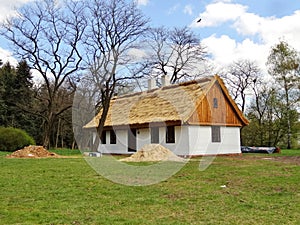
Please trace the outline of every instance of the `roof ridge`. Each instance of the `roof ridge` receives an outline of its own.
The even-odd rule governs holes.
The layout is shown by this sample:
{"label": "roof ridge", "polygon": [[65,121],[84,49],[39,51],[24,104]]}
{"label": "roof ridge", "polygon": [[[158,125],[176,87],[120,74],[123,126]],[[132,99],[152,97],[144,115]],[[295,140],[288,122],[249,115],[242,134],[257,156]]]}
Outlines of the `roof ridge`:
{"label": "roof ridge", "polygon": [[182,86],[187,86],[192,84],[201,83],[199,82],[203,83],[206,82],[211,81],[216,77],[214,76],[208,76],[200,78],[191,80],[190,80],[175,84],[171,84],[167,86],[160,87],[149,90],[142,91],[138,92],[131,93],[119,96],[113,97],[112,100],[121,99],[135,96],[139,96],[140,95],[152,93],[156,91],[163,90],[171,89],[176,88]]}

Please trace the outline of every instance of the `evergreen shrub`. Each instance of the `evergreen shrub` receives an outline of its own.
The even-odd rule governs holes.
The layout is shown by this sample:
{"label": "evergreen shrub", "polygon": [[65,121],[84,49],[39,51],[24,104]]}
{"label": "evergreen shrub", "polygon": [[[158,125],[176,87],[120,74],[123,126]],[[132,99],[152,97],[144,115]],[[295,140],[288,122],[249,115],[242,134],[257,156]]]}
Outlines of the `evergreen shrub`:
{"label": "evergreen shrub", "polygon": [[7,127],[0,127],[0,151],[8,151],[12,152],[16,150],[24,148],[25,146],[34,145],[35,145],[35,143],[34,139],[23,130],[17,128]]}

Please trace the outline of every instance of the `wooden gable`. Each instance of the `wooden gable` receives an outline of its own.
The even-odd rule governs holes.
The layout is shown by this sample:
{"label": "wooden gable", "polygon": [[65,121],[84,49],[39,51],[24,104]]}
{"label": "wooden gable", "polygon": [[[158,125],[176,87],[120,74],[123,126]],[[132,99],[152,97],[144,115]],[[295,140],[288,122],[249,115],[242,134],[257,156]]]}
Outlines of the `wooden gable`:
{"label": "wooden gable", "polygon": [[248,124],[248,122],[243,116],[233,101],[229,95],[224,85],[222,88],[223,83],[217,82],[220,80],[216,80],[209,90],[207,91],[206,95],[204,95],[202,99],[198,104],[195,111],[189,119],[187,124],[202,125],[213,125],[234,126],[243,126]]}

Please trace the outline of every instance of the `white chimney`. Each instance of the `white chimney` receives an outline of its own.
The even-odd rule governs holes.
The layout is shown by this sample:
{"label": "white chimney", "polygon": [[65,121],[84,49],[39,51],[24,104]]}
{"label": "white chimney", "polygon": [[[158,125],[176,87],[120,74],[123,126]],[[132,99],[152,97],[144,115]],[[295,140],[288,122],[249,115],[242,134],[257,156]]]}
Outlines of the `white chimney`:
{"label": "white chimney", "polygon": [[148,79],[148,90],[152,90],[152,89],[156,88],[156,81],[153,77],[152,79]]}
{"label": "white chimney", "polygon": [[170,85],[170,76],[168,75],[164,75],[161,77],[161,81],[162,87]]}

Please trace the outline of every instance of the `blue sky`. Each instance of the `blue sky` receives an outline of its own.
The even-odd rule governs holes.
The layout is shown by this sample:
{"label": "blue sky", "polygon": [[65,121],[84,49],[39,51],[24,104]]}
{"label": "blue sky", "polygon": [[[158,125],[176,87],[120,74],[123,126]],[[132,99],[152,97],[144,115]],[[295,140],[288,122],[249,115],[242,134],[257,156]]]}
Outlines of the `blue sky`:
{"label": "blue sky", "polygon": [[[264,67],[271,46],[277,43],[282,39],[288,42],[291,46],[300,51],[300,0],[135,0],[138,4],[141,10],[150,18],[152,26],[164,26],[168,27],[179,26],[190,26],[194,32],[200,35],[202,45],[206,46],[207,50],[211,55],[211,59],[214,64],[218,66],[225,66],[239,59],[248,59],[257,61],[260,66]],[[13,15],[13,8],[18,7],[31,0],[16,0],[9,2],[6,0],[0,0],[0,21],[4,19],[7,15]],[[0,40],[0,56],[4,61],[9,60],[13,60],[10,50],[5,42]],[[199,18],[203,20],[199,23],[194,22]]]}
{"label": "blue sky", "polygon": [[[176,26],[190,26],[195,33],[199,34],[203,45],[207,47],[208,51],[212,55],[212,59],[216,65],[226,66],[232,62],[241,59],[249,59],[257,62],[261,67],[265,67],[267,57],[272,46],[282,40],[286,41],[297,50],[300,51],[300,1],[296,0],[195,0],[137,0],[144,13],[151,19],[153,26],[165,26],[169,27]],[[203,20],[199,23],[194,22],[199,18]]]}

